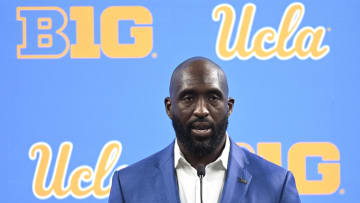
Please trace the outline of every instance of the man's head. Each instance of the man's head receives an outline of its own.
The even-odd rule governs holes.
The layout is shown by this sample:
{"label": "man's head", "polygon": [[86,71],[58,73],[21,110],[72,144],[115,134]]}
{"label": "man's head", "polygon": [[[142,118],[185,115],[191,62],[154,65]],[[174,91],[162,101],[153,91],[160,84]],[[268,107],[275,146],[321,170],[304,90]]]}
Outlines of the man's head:
{"label": "man's head", "polygon": [[187,60],[182,63],[175,69],[171,78],[170,89],[170,97],[165,98],[165,105],[168,116],[172,121],[176,136],[179,142],[179,146],[191,155],[199,158],[213,154],[221,151],[225,141],[225,134],[228,122],[228,118],[232,111],[234,103],[234,99],[228,97],[228,87],[225,74],[219,66],[207,58],[195,57]]}

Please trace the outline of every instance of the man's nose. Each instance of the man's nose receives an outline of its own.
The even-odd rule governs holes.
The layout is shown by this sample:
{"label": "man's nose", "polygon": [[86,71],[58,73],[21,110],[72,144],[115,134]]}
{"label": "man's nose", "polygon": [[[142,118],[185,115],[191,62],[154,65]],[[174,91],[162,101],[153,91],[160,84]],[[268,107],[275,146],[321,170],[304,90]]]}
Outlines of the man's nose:
{"label": "man's nose", "polygon": [[194,111],[194,115],[199,118],[204,118],[208,116],[209,114],[209,112],[207,108],[206,102],[202,99],[200,98],[197,103],[196,106],[195,110]]}

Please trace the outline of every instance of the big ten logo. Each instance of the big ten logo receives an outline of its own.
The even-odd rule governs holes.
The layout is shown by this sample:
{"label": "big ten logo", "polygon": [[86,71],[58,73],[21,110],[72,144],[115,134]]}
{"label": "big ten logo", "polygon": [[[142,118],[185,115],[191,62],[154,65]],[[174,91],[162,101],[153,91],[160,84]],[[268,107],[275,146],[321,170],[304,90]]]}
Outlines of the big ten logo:
{"label": "big ten logo", "polygon": [[[288,169],[293,172],[296,182],[297,188],[300,194],[312,195],[329,194],[336,192],[340,185],[340,153],[338,149],[334,144],[327,142],[300,142],[292,145],[289,149],[287,159]],[[280,142],[266,143],[261,142],[257,144],[257,154],[274,163],[281,166],[282,165],[281,144]],[[321,178],[316,180],[309,180],[307,176],[309,172],[309,166],[307,166],[308,159],[318,157],[322,159],[322,163],[317,163],[317,173],[319,173]],[[251,152],[255,153],[253,147],[246,143],[237,143],[238,145],[247,149]]]}
{"label": "big ten logo", "polygon": [[[297,31],[305,13],[305,9],[303,3],[293,3],[288,6],[285,11],[277,30],[271,27],[264,27],[255,32],[250,42],[250,35],[256,10],[256,6],[252,3],[248,3],[243,6],[239,23],[235,34],[234,28],[236,16],[235,10],[230,4],[220,4],[213,9],[212,15],[213,21],[221,21],[216,44],[216,52],[219,58],[223,60],[230,60],[236,57],[239,59],[245,60],[254,56],[259,59],[264,60],[271,58],[275,56],[280,59],[285,60],[295,56],[303,60],[310,57],[315,60],[320,59],[327,55],[330,51],[330,47],[322,44],[325,34],[325,29],[322,25],[315,28],[306,26]],[[230,42],[234,33],[234,42],[230,48]]]}
{"label": "big ten logo", "polygon": [[[53,172],[52,178],[48,177],[49,173],[49,168],[52,161],[52,149],[46,142],[38,142],[32,145],[29,151],[29,156],[32,161],[37,159],[37,164],[33,180],[33,194],[40,199],[45,199],[54,196],[59,199],[66,198],[69,194],[76,198],[85,198],[91,195],[97,198],[106,198],[110,192],[111,182],[104,186],[104,181],[110,174],[113,170],[122,152],[122,146],[120,142],[116,141],[111,141],[106,143],[101,152],[98,158],[95,170],[86,165],[79,166],[72,171],[67,181],[67,186],[65,186],[65,178],[67,178],[67,171],[72,151],[73,146],[71,142],[63,142],[60,146]],[[116,169],[118,170],[126,166],[127,165],[122,165]],[[46,180],[51,180],[47,187],[46,184]]]}
{"label": "big ten logo", "polygon": [[[71,28],[68,24],[69,20],[67,14],[62,8],[56,7],[17,7],[16,14],[17,20],[22,22],[22,43],[17,46],[17,58],[21,59],[60,58],[66,55],[70,49],[70,58],[101,58],[100,48],[106,56],[113,58],[140,58],[145,57],[151,52],[153,45],[152,13],[146,8],[141,6],[112,6],[103,10],[100,19],[100,44],[95,44],[94,19],[94,7],[70,7],[70,20],[75,22],[75,30],[71,30]],[[126,30],[121,30],[127,34],[119,33],[119,22],[133,21],[133,26],[131,26],[130,31]],[[130,43],[119,43],[119,36],[128,36]],[[74,35],[70,32],[75,32],[76,43],[70,44],[69,36]],[[68,34],[65,34],[65,29],[70,27],[68,30]]]}

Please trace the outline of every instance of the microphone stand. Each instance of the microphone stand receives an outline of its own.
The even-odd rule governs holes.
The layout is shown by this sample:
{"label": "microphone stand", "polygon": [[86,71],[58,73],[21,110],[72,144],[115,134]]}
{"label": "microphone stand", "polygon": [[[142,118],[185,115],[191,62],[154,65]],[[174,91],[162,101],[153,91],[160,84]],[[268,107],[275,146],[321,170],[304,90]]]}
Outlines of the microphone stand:
{"label": "microphone stand", "polygon": [[201,203],[203,203],[202,192],[202,186],[203,178],[205,175],[205,166],[203,165],[199,165],[197,169],[197,175],[199,176],[200,180],[200,195]]}

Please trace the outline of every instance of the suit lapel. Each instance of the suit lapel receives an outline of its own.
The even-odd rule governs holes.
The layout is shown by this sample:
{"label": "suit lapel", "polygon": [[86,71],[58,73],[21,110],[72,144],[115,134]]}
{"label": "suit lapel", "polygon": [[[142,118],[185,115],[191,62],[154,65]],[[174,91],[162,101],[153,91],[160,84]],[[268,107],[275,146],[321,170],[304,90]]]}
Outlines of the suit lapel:
{"label": "suit lapel", "polygon": [[243,151],[231,141],[229,160],[226,178],[223,189],[222,194],[221,203],[229,203],[240,202],[240,200],[245,200],[242,202],[246,202],[245,195],[247,191],[251,181],[252,175],[247,171],[245,167],[247,163],[246,157]]}
{"label": "suit lapel", "polygon": [[154,184],[155,190],[159,196],[159,202],[169,202],[180,203],[180,202],[177,183],[174,165],[174,142],[171,144],[161,152],[160,151],[159,162],[155,165],[159,169],[158,170],[154,178]]}
{"label": "suit lapel", "polygon": [[[246,202],[245,196],[251,181],[252,176],[246,169],[247,160],[246,156],[242,150],[234,143],[230,140],[231,143],[230,150],[228,166],[226,178],[222,192],[221,203],[229,203],[240,202],[240,200],[245,200],[242,202]],[[154,191],[157,191],[158,198],[159,202],[169,202],[180,203],[180,201],[174,165],[174,142],[158,154],[159,160],[154,166],[158,169],[153,178],[154,182]]]}

